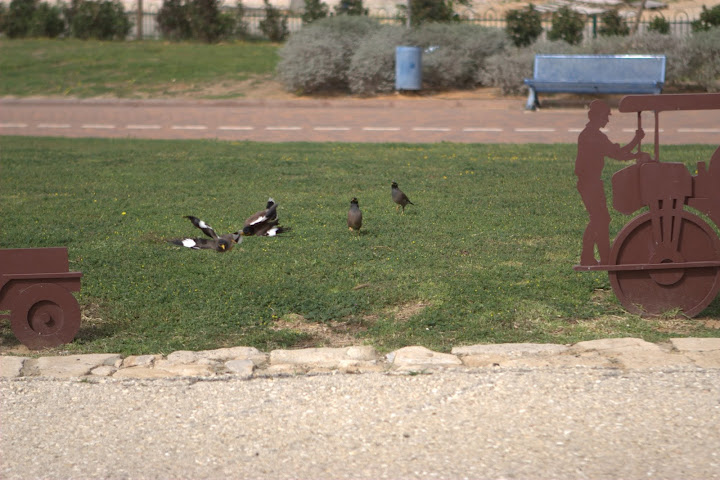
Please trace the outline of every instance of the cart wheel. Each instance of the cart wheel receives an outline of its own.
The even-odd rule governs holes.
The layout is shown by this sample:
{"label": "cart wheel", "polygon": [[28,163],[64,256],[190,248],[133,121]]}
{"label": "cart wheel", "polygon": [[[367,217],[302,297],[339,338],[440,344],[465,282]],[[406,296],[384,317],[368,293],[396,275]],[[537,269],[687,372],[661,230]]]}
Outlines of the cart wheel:
{"label": "cart wheel", "polygon": [[[704,310],[714,299],[720,289],[720,268],[714,267],[698,268],[674,269],[662,270],[610,271],[609,276],[613,291],[622,305],[631,313],[642,315],[658,315],[678,308],[686,315],[692,317]],[[717,261],[720,257],[720,239],[708,224],[696,215],[683,210],[681,228],[677,251],[666,251],[661,247],[654,249],[651,215],[647,212],[631,220],[619,233],[614,243],[610,256],[612,265],[691,262],[696,261]]]}
{"label": "cart wheel", "polygon": [[79,304],[71,292],[58,285],[49,283],[33,285],[25,289],[14,299],[10,317],[12,329],[17,338],[30,349],[37,349],[52,347],[71,342],[79,330],[81,319]]}

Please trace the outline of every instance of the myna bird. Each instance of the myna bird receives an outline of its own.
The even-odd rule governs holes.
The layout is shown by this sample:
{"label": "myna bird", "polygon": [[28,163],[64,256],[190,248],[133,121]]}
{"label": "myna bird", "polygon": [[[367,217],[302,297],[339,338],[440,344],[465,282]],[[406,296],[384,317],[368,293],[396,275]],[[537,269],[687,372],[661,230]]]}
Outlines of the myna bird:
{"label": "myna bird", "polygon": [[276,213],[277,204],[271,196],[267,202],[265,209],[257,212],[246,219],[243,226],[248,226],[258,224],[267,221],[273,221],[277,220],[277,211]]}
{"label": "myna bird", "polygon": [[359,208],[358,199],[354,197],[350,202],[350,208],[347,215],[347,224],[350,231],[359,231],[362,225],[362,213]]}
{"label": "myna bird", "polygon": [[266,205],[265,209],[257,212],[245,220],[242,234],[245,236],[274,236],[289,231],[291,227],[283,227],[278,225],[279,222],[277,214],[277,204],[271,196]]}
{"label": "myna bird", "polygon": [[406,194],[401,191],[398,187],[397,182],[393,181],[391,187],[392,200],[399,206],[402,206],[402,213],[404,213],[404,209],[407,204],[415,205],[410,201]]}
{"label": "myna bird", "polygon": [[291,227],[284,227],[277,225],[277,220],[273,223],[269,224],[265,223],[257,226],[255,225],[251,225],[244,227],[241,233],[244,236],[276,236],[280,234],[285,233],[291,230]]}
{"label": "myna bird", "polygon": [[241,242],[243,234],[242,232],[237,232],[218,236],[213,228],[198,218],[193,216],[183,217],[189,219],[193,225],[201,230],[201,231],[210,238],[187,238],[170,240],[170,243],[181,246],[193,249],[212,249],[218,252],[223,253],[232,249],[234,245]]}

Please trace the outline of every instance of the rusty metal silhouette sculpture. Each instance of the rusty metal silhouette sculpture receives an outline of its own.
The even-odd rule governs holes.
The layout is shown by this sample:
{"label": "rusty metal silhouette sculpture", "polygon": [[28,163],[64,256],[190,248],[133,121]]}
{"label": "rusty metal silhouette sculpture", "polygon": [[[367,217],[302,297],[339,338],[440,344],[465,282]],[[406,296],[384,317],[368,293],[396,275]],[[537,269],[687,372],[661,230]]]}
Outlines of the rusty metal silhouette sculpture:
{"label": "rusty metal silhouette sculpture", "polygon": [[65,247],[48,248],[0,249],[0,311],[10,311],[9,315],[0,315],[5,318],[9,317],[13,332],[20,342],[34,350],[61,345],[72,341],[79,330],[81,319],[80,307],[72,292],[80,291],[82,272],[69,272],[68,253]]}
{"label": "rusty metal silhouette sculpture", "polygon": [[[690,317],[697,315],[713,301],[720,289],[720,239],[708,220],[720,227],[720,146],[713,154],[708,168],[705,162],[698,162],[697,175],[693,176],[682,163],[660,162],[659,113],[666,111],[720,109],[720,94],[678,94],[674,95],[633,95],[622,98],[618,108],[621,113],[637,113],[638,125],[635,137],[626,147],[611,144],[599,130],[607,120],[608,107],[600,101],[593,101],[589,113],[590,121],[579,137],[576,170],[579,191],[590,216],[590,222],[583,238],[583,251],[580,264],[573,268],[578,271],[607,270],[613,291],[624,308],[635,315],[655,315],[678,310]],[[613,207],[622,214],[631,215],[647,207],[620,230],[610,248],[608,230],[609,216],[600,178],[604,156],[625,160],[635,159],[636,163],[617,172],[612,177]],[[654,113],[654,155],[642,151],[642,111]],[[595,261],[594,246],[598,246],[600,262]],[[688,210],[686,206],[696,209],[698,213]],[[637,152],[630,152],[637,145]],[[700,212],[709,220],[701,218]]]}

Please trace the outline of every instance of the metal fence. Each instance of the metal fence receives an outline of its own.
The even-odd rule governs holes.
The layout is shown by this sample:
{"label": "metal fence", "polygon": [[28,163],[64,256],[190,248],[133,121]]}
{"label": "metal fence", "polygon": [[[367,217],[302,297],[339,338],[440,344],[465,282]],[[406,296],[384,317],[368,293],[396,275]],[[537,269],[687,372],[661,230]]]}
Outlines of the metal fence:
{"label": "metal fence", "polygon": [[[464,14],[462,22],[493,28],[505,29],[506,25],[506,18],[490,10],[477,17],[472,11]],[[666,19],[670,25],[670,35],[681,37],[690,35],[693,19],[683,12],[679,12],[668,18],[658,12],[653,15]],[[142,12],[142,39],[161,39],[162,35],[157,23],[157,11],[147,10]],[[264,37],[259,24],[265,17],[265,9],[245,9],[244,19],[249,34],[258,37]],[[584,36],[585,41],[597,37],[600,24],[599,15],[587,15]],[[293,32],[300,30],[303,24],[300,14],[293,12],[282,12],[287,17],[288,31]],[[372,16],[385,24],[403,25],[403,20],[387,15],[383,15],[380,11],[380,15]],[[136,11],[129,11],[128,15],[134,25],[129,38],[138,38],[137,24],[139,16]],[[647,31],[651,21],[640,21],[638,29],[639,33],[643,33]],[[546,32],[551,29],[551,21],[545,19],[542,23],[544,31],[542,35],[545,39]]]}

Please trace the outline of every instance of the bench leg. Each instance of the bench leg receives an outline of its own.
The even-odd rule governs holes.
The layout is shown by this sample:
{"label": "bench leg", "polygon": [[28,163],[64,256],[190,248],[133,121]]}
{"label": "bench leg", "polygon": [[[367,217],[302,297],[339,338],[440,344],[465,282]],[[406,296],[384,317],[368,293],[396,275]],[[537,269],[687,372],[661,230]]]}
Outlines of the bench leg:
{"label": "bench leg", "polygon": [[527,110],[535,110],[539,105],[535,89],[533,87],[529,87],[529,92],[528,97],[525,108]]}

